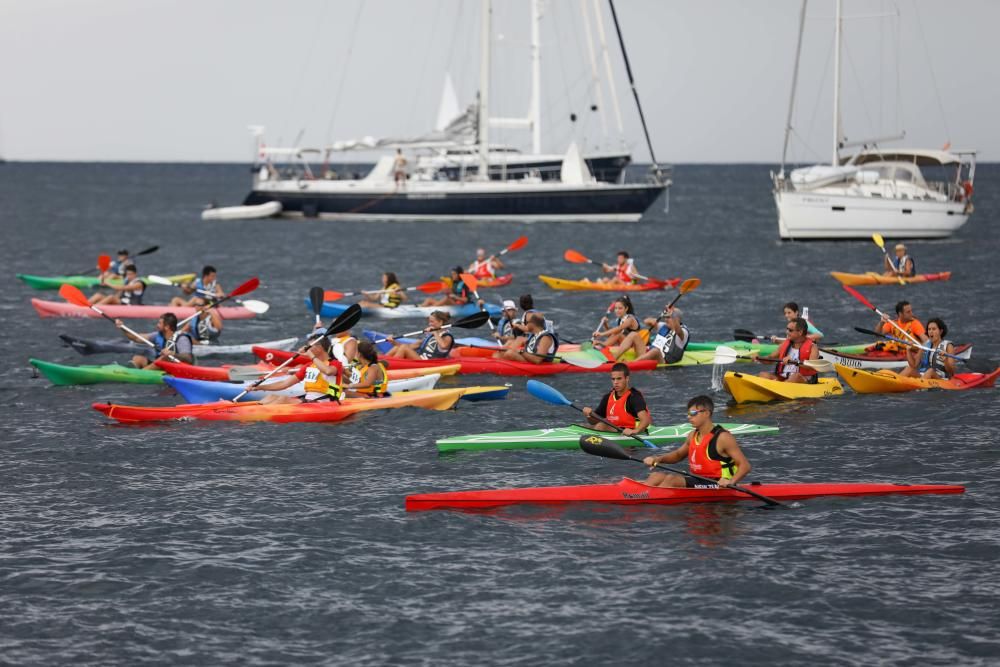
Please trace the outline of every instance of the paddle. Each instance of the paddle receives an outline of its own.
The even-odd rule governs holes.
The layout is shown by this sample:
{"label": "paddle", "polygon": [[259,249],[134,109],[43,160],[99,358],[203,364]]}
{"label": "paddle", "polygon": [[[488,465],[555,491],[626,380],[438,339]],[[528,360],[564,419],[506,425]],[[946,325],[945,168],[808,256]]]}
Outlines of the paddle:
{"label": "paddle", "polygon": [[885,258],[894,272],[900,285],[906,284],[900,275],[901,271],[901,267],[897,267],[895,262],[891,258],[886,250],[884,240],[881,234],[873,233],[872,238],[875,243],[881,250]]}
{"label": "paddle", "polygon": [[498,253],[498,256],[502,256],[510,252],[518,250],[522,248],[527,245],[528,241],[528,236],[521,236]]}
{"label": "paddle", "polygon": [[[737,350],[727,346],[722,345],[717,347],[713,361],[714,364],[729,364],[734,363],[738,360],[755,361],[761,363],[774,363],[774,359],[764,359],[758,358],[748,355],[740,355]],[[830,361],[822,359],[810,360],[802,361],[802,365],[806,366],[818,372],[828,372],[834,370],[834,366]]]}
{"label": "paddle", "polygon": [[[642,459],[632,457],[628,454],[617,444],[595,435],[582,435],[580,441],[580,446],[586,452],[593,455],[623,460],[632,460],[642,463]],[[550,386],[537,380],[531,379],[526,384],[527,391],[534,397],[552,404],[572,407],[582,413],[582,409],[577,406],[557,390]],[[713,485],[717,485],[717,480],[700,476],[690,472],[672,468],[658,463],[658,467],[673,473],[703,481]],[[778,506],[785,506],[783,503],[735,484],[725,488],[737,490],[758,498],[768,504]],[[629,436],[641,443],[647,448],[659,449],[657,446],[635,434]],[[624,430],[593,413],[590,416],[610,426],[620,433]]]}
{"label": "paddle", "polygon": [[[432,330],[445,330],[451,328],[464,328],[468,329],[477,328],[489,320],[489,315],[486,311],[481,311]],[[391,338],[400,338],[414,336],[430,332],[426,330],[418,330],[412,332],[396,335],[392,335]],[[384,338],[372,341],[375,343],[385,342],[389,338]]]}
{"label": "paddle", "polygon": [[[400,291],[420,291],[429,294],[440,292],[447,288],[446,282],[438,281],[430,281],[420,285],[401,289]],[[324,301],[336,301],[346,297],[361,296],[363,291],[345,292],[340,292],[332,290],[328,290],[322,293]],[[367,290],[363,292],[371,294],[388,292],[383,288],[378,290]]]}
{"label": "paddle", "polygon": [[[945,352],[939,352],[940,355],[960,361],[969,367],[973,372],[980,373],[989,373],[996,369],[1000,364],[992,360],[986,359],[967,359],[959,355],[949,354]],[[874,331],[868,329],[857,327],[853,328],[860,333],[892,341],[929,352],[933,352],[932,348],[919,344],[917,344],[884,334],[880,334]]]}
{"label": "paddle", "polygon": [[[70,284],[62,284],[59,289],[59,295],[67,301],[80,307],[89,308],[117,326],[116,320],[105,313],[98,307],[90,303],[85,294],[78,288]],[[155,344],[144,336],[138,333],[123,324],[121,328],[124,332],[132,335],[136,341],[140,341],[150,347],[155,349]],[[169,358],[173,361],[181,363],[176,357],[170,356]]]}
{"label": "paddle", "polygon": [[[98,262],[98,266],[101,273],[106,272],[111,263],[111,258],[107,255],[100,255]],[[159,249],[159,245],[154,245],[139,252],[134,255],[135,257],[142,256],[154,253]],[[95,269],[89,269],[82,275],[86,275],[93,272]],[[101,262],[103,258],[107,258],[104,266],[101,266]]]}
{"label": "paddle", "polygon": [[[599,367],[610,362],[609,360],[586,357],[575,358],[552,354],[546,354],[532,353],[548,361],[560,361],[580,368],[591,369]],[[500,351],[501,348],[499,348],[471,345],[467,345],[463,347],[478,349],[484,349],[496,351]]]}
{"label": "paddle", "polygon": [[733,332],[734,340],[751,343],[762,341],[764,338],[756,336],[752,331],[741,329],[735,329]]}
{"label": "paddle", "polygon": [[315,316],[315,326],[318,328],[321,324],[321,312],[324,300],[324,291],[322,287],[316,286],[310,287],[309,297],[311,308]]}
{"label": "paddle", "polygon": [[[235,299],[236,302],[248,310],[256,314],[261,314],[265,313],[269,310],[270,306],[267,302],[256,300],[247,300]],[[241,285],[234,290],[226,298],[217,298],[215,294],[199,290],[201,294],[216,302],[216,305],[224,300],[229,299],[236,295],[244,294],[254,290],[259,286],[259,280],[251,289],[245,289],[250,281]],[[179,286],[179,283],[158,275],[150,275],[146,277],[150,283],[168,286]]]}
{"label": "paddle", "polygon": [[[478,280],[474,275],[467,273],[461,273],[460,277],[462,281],[471,291],[480,307],[480,310],[483,314],[487,312],[479,295],[477,290],[478,284]],[[495,331],[495,326],[487,314],[486,322],[487,322],[491,331]]]}
{"label": "paddle", "polygon": [[92,268],[79,272],[79,275],[89,275],[96,272],[103,274],[109,269],[112,261],[110,255],[98,255],[97,264],[96,268]]}
{"label": "paddle", "polygon": [[915,345],[919,346],[922,344],[907,331],[903,329],[885,314],[876,307],[866,298],[855,289],[847,285],[841,285],[844,289],[858,300],[864,305],[876,313],[902,334]]}
{"label": "paddle", "polygon": [[253,382],[239,394],[230,400],[235,403],[244,396],[282,369],[289,365],[297,358],[298,354],[307,350],[314,344],[323,339],[350,329],[362,318],[362,310],[359,304],[352,304],[339,315],[327,328],[324,332],[312,338],[308,339],[306,344],[295,355],[291,355],[288,359],[278,366]]}
{"label": "paddle", "polygon": [[[679,300],[682,296],[696,289],[700,286],[701,282],[699,278],[691,278],[684,280],[678,288],[678,293],[660,314],[661,317],[667,314],[667,313]],[[655,322],[653,325],[650,325],[646,328],[651,332],[655,326]]]}
{"label": "paddle", "polygon": [[[179,332],[183,326],[194,320],[200,314],[205,312],[220,305],[224,302],[238,296],[252,292],[259,286],[260,280],[256,277],[252,277],[221,298],[212,301],[204,310],[198,311],[178,322],[176,331]],[[249,300],[241,302],[245,308],[250,304],[254,304],[255,308],[249,308],[252,312],[259,313],[266,312],[269,308],[268,304],[258,301]],[[166,348],[176,348],[176,332],[167,343]],[[263,310],[255,307],[259,304],[263,306]]]}

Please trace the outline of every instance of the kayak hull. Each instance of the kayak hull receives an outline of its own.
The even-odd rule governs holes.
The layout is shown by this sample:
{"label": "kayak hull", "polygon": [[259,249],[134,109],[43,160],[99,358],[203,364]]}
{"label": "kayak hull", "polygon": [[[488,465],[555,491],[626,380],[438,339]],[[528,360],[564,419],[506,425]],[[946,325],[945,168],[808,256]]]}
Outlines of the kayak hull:
{"label": "kayak hull", "polygon": [[818,384],[794,383],[767,379],[752,375],[735,372],[726,372],[724,379],[724,384],[737,403],[760,402],[769,402],[779,400],[794,400],[806,398],[820,398],[839,395],[843,393],[843,388],[835,378],[819,378]]}
{"label": "kayak hull", "polygon": [[[148,351],[149,347],[123,339],[105,339],[91,340],[78,338],[64,334],[59,334],[65,345],[86,356],[95,354],[116,353],[126,353],[133,354]],[[211,356],[221,356],[251,353],[253,346],[262,346],[276,349],[289,350],[295,346],[298,338],[287,338],[277,340],[254,343],[226,345],[210,344],[197,344],[192,347],[196,359]]]}
{"label": "kayak hull", "polygon": [[[577,424],[563,427],[518,431],[487,433],[452,437],[437,440],[436,445],[439,452],[524,449],[578,449],[581,435],[594,434],[625,447],[643,447],[635,439],[612,432],[594,430]],[[643,438],[658,446],[682,441],[693,430],[689,424],[678,424],[671,426],[652,426]],[[778,427],[750,424],[722,423],[723,427],[737,435],[759,435],[777,433]]]}
{"label": "kayak hull", "polygon": [[[663,505],[689,503],[710,503],[748,501],[761,502],[756,497],[735,490],[715,488],[673,488],[651,487],[630,478],[625,478],[616,484],[604,484],[448,492],[408,495],[405,500],[406,511],[421,511],[439,509],[479,510],[514,505],[558,505],[580,503],[594,503],[624,505]],[[829,496],[853,497],[858,496],[938,494],[959,494],[964,492],[964,487],[959,485],[917,485],[878,483],[790,483],[786,484],[750,484],[746,486],[757,493],[781,501],[794,501]]]}
{"label": "kayak hull", "polygon": [[[906,368],[908,362],[905,354],[897,354],[881,351],[865,351],[855,354],[824,349],[820,349],[820,358],[850,368],[873,370],[893,370]],[[966,359],[971,358],[972,344],[964,344],[955,347],[956,355]]]}
{"label": "kayak hull", "polygon": [[[128,319],[151,319],[155,320],[165,313],[169,312],[175,314],[180,320],[195,314],[196,309],[191,307],[173,307],[166,305],[100,305],[99,309],[111,318]],[[82,318],[98,318],[102,316],[92,309],[68,303],[49,301],[32,298],[31,303],[41,318],[61,317]],[[224,319],[247,319],[255,317],[255,312],[241,306],[231,307],[221,306],[216,309]]]}
{"label": "kayak hull", "polygon": [[[386,319],[416,319],[425,318],[435,311],[443,311],[449,313],[452,318],[461,318],[480,312],[479,308],[474,302],[460,306],[447,306],[423,307],[406,304],[401,305],[395,308],[364,308],[362,312],[364,316]],[[343,303],[324,302],[321,311],[321,316],[327,318],[337,317],[353,304]],[[493,304],[486,304],[484,307],[491,317],[498,318],[501,313],[500,308]],[[305,300],[307,307],[313,308],[307,296]]]}
{"label": "kayak hull", "polygon": [[[490,374],[504,376],[537,376],[567,373],[608,373],[613,365],[611,361],[594,368],[585,368],[565,363],[547,363],[535,364],[531,363],[472,357],[450,358],[460,364],[462,374]],[[417,368],[437,363],[437,360],[388,359],[393,368]],[[657,362],[650,360],[639,362],[626,362],[631,371],[655,370]]]}
{"label": "kayak hull", "polygon": [[28,361],[43,374],[54,386],[68,386],[107,383],[162,384],[164,373],[159,370],[151,370],[139,369],[123,366],[118,364],[73,366],[54,363],[32,358]]}
{"label": "kayak hull", "polygon": [[1000,373],[1000,368],[988,374],[976,373],[960,373],[949,379],[929,379],[905,377],[888,370],[871,371],[853,368],[837,364],[836,370],[841,379],[856,392],[865,394],[876,393],[898,393],[930,389],[955,390],[964,390],[976,388],[989,388],[994,386]]}
{"label": "kayak hull", "polygon": [[[251,382],[237,383],[197,380],[168,376],[163,377],[164,382],[175,390],[189,403],[206,403],[222,401],[232,401],[251,386]],[[388,389],[391,393],[415,390],[429,390],[434,388],[440,377],[437,373],[424,376],[400,380],[389,380]],[[300,396],[305,392],[301,382],[289,388],[271,391],[257,390],[250,391],[239,398],[241,402],[261,401],[269,395]]]}
{"label": "kayak hull", "polygon": [[910,277],[900,277],[887,276],[874,272],[869,272],[858,274],[839,272],[832,272],[829,274],[842,284],[851,286],[870,285],[896,285],[950,280],[951,272],[943,272],[927,274],[920,274]]}
{"label": "kayak hull", "polygon": [[[229,382],[234,371],[238,371],[247,378],[254,378],[262,376],[275,369],[272,365],[264,363],[252,365],[233,365],[211,366],[182,364],[162,360],[158,360],[156,364],[161,370],[175,377],[199,380]],[[410,369],[388,368],[387,373],[390,380],[410,378],[428,374],[455,375],[460,369],[459,364],[443,364],[438,366],[431,365],[424,368]],[[295,362],[287,367],[292,370],[296,369],[299,364]],[[287,374],[288,370],[282,369],[275,377]],[[292,354],[285,352],[285,359]]]}
{"label": "kayak hull", "polygon": [[605,283],[587,280],[588,279],[577,280],[563,279],[545,275],[538,275],[539,280],[551,288],[557,290],[580,291],[607,291],[618,292],[641,291],[662,290],[675,287],[681,282],[680,278],[674,278],[664,281],[649,281],[642,283],[627,285],[619,283]]}
{"label": "kayak hull", "polygon": [[[81,288],[91,288],[100,286],[100,279],[95,276],[85,276],[79,275],[46,277],[26,274],[16,274],[16,277],[32,288],[38,290],[57,290],[64,284],[69,284]],[[193,273],[162,276],[173,283],[186,283],[194,280],[197,275]],[[113,285],[122,283],[121,279],[109,279],[106,284]],[[150,281],[148,276],[142,279],[148,284],[157,284]]]}

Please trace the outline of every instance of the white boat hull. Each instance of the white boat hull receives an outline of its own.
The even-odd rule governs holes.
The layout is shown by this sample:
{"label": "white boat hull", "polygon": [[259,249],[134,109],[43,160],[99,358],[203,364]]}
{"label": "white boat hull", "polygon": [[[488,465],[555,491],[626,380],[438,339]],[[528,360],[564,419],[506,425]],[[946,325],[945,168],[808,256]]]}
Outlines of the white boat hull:
{"label": "white boat hull", "polygon": [[202,212],[201,216],[203,220],[225,220],[254,219],[271,217],[280,213],[282,209],[282,204],[278,201],[270,201],[261,204],[213,208],[207,209]]}

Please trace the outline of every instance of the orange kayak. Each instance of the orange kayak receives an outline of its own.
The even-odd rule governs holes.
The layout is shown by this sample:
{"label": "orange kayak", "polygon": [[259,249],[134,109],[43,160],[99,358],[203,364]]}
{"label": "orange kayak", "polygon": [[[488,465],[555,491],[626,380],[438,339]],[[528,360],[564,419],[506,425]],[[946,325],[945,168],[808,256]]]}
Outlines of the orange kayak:
{"label": "orange kayak", "polygon": [[880,370],[874,371],[852,368],[836,363],[836,370],[841,379],[857,393],[897,393],[928,389],[962,390],[993,387],[1000,373],[1000,367],[989,374],[975,373],[959,373],[948,379],[929,379],[906,377],[890,370]]}
{"label": "orange kayak", "polygon": [[617,282],[599,282],[586,279],[576,280],[563,279],[545,275],[539,275],[538,278],[550,288],[558,290],[581,291],[611,291],[615,292],[663,290],[669,287],[675,287],[682,281],[679,277],[663,281],[653,280],[642,283],[630,284],[624,284]]}
{"label": "orange kayak", "polygon": [[911,277],[905,277],[899,278],[874,272],[869,272],[861,274],[857,274],[838,272],[831,272],[831,276],[843,284],[852,286],[863,285],[894,285],[949,280],[952,272],[945,272],[926,274],[918,274]]}

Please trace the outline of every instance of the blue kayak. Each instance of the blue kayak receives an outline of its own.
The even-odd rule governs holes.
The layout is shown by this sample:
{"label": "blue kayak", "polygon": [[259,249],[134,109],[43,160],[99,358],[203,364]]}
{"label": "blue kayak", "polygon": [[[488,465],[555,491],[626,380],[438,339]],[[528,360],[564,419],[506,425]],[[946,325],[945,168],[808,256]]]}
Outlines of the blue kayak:
{"label": "blue kayak", "polygon": [[[422,307],[404,304],[394,308],[363,308],[363,315],[385,319],[424,319],[435,311],[444,311],[449,313],[453,319],[470,316],[480,311],[476,304],[467,304],[459,306]],[[330,318],[338,316],[352,304],[348,303],[342,303],[324,302],[321,311],[321,317]],[[485,308],[492,318],[499,318],[501,314],[501,308],[493,304],[485,304]],[[310,300],[307,296],[304,301],[308,309],[312,308]]]}

